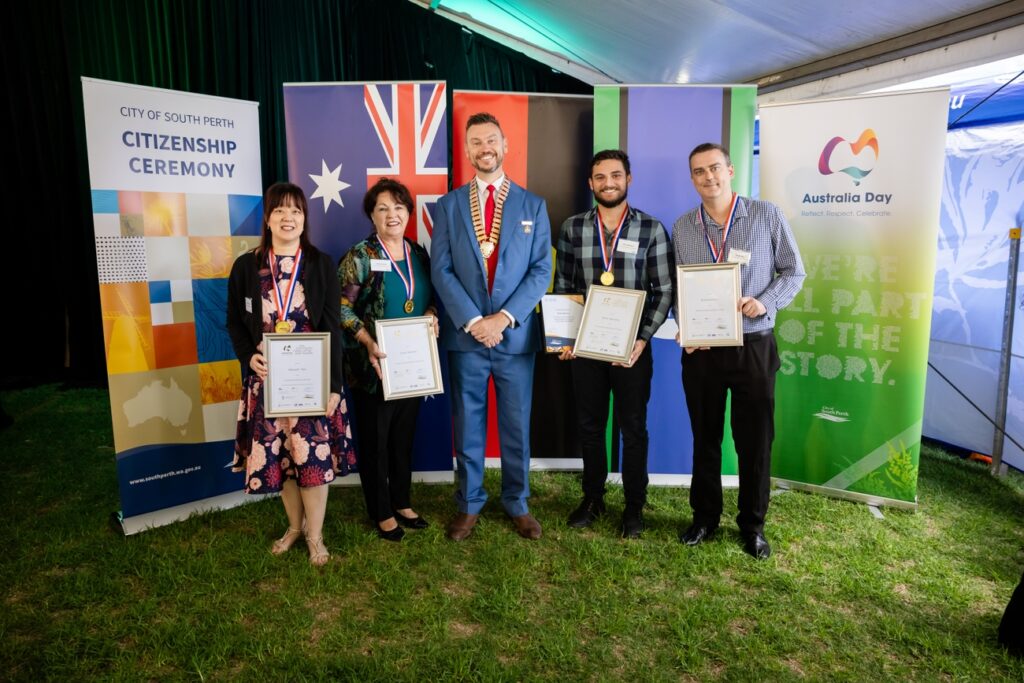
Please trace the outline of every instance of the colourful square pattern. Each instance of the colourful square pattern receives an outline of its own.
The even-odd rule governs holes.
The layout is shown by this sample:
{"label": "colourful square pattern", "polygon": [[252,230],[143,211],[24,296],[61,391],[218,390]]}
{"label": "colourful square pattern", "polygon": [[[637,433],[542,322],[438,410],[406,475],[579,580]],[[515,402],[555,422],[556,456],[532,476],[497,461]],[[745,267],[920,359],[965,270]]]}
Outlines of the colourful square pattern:
{"label": "colourful square pattern", "polygon": [[132,192],[94,190],[92,200],[105,344],[118,451],[149,444],[233,439],[241,387],[241,371],[226,329],[227,279],[236,256],[258,245],[262,219],[262,202],[259,196]]}

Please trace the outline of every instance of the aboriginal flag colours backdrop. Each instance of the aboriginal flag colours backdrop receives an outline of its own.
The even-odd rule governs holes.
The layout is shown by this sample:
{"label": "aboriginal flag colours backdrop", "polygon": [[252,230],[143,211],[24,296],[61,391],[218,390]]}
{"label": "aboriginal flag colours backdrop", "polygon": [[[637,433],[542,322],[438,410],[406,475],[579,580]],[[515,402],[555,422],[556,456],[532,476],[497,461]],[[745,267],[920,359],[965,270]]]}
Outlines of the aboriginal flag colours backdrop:
{"label": "aboriginal flag colours backdrop", "polygon": [[[589,96],[454,91],[452,126],[453,187],[458,187],[470,181],[475,172],[465,155],[465,126],[469,116],[479,112],[488,112],[498,119],[509,145],[503,167],[508,178],[545,199],[548,207],[553,245],[562,222],[571,215],[587,210],[593,203],[587,182],[593,137],[593,98]],[[531,461],[534,468],[580,468],[570,368],[567,363],[560,363],[554,355],[540,354],[536,363],[531,430]],[[493,387],[490,394],[487,455],[492,458],[500,454]]]}

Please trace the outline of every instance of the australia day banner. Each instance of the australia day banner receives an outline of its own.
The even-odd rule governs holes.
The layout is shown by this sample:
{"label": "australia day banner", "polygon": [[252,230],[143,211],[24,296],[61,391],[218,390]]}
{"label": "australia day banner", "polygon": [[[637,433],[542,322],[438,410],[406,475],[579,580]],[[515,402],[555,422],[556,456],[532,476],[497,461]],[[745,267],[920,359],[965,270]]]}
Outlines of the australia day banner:
{"label": "australia day banner", "polygon": [[[384,177],[395,179],[410,189],[415,205],[405,236],[429,249],[435,201],[448,190],[446,86],[444,82],[361,82],[357,83],[293,83],[284,85],[285,117],[289,179],[304,189],[310,204],[307,224],[313,244],[330,254],[337,263],[352,246],[373,233],[373,225],[364,212],[362,202],[367,189]],[[446,395],[425,398],[418,420],[412,473],[415,481],[447,482],[454,481],[450,405]],[[339,484],[357,484],[358,477],[337,478]]]}
{"label": "australia day banner", "polygon": [[[453,91],[453,185],[460,186],[470,181],[476,173],[465,155],[465,125],[469,117],[478,112],[489,112],[498,119],[510,146],[502,166],[508,178],[545,199],[551,224],[552,246],[556,243],[559,229],[566,218],[590,208],[593,199],[587,184],[593,135],[593,96],[549,94],[467,91]],[[580,470],[582,466],[576,428],[577,421],[569,362],[560,362],[555,354],[539,354],[535,367],[531,421],[531,469]],[[492,383],[489,394],[487,465],[498,467],[500,452],[497,424],[496,404]]]}
{"label": "australia day banner", "polygon": [[[688,155],[693,148],[704,142],[723,143],[729,150],[735,170],[733,189],[743,195],[750,194],[756,95],[756,87],[739,85],[675,86],[595,86],[594,151],[618,147],[629,153],[632,177],[628,200],[629,204],[659,219],[670,233],[675,219],[698,205],[700,199],[689,178]],[[681,350],[675,340],[677,325],[671,316],[651,340],[654,368],[648,414],[650,483],[657,485],[689,485],[693,471],[692,434],[681,382]],[[723,485],[738,485],[736,457],[727,421],[723,458]],[[613,420],[609,430],[610,472],[620,473],[618,431]]]}
{"label": "australia day banner", "polygon": [[795,232],[808,276],[803,289],[791,305],[780,312],[776,327],[781,363],[776,392],[776,430],[772,476],[795,485],[841,497],[907,507],[915,506],[944,162],[948,89],[940,89],[770,106],[761,108],[761,196],[780,205]]}
{"label": "australia day banner", "polygon": [[240,369],[225,327],[228,274],[235,257],[257,245],[262,216],[258,106],[254,103],[83,78],[82,83],[103,329],[124,533],[181,520],[194,511],[228,507],[243,502],[242,475],[230,472],[241,387]]}

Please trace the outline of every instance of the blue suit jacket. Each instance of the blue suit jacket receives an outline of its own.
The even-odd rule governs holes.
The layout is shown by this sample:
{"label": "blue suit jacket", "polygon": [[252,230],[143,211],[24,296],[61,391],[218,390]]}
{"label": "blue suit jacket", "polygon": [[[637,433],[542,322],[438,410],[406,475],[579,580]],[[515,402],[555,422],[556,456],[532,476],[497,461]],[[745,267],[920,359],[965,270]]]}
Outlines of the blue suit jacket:
{"label": "blue suit jacket", "polygon": [[457,351],[476,351],[486,348],[462,329],[475,316],[486,316],[506,309],[516,320],[516,326],[505,330],[502,341],[494,350],[511,354],[533,353],[541,349],[540,325],[533,310],[549,287],[552,267],[551,258],[550,224],[545,203],[543,199],[512,183],[504,204],[494,285],[489,295],[486,280],[486,265],[481,256],[470,214],[470,191],[475,191],[475,180],[439,198],[436,206],[431,244],[431,270],[432,282],[445,309],[441,324],[441,343],[444,348]]}

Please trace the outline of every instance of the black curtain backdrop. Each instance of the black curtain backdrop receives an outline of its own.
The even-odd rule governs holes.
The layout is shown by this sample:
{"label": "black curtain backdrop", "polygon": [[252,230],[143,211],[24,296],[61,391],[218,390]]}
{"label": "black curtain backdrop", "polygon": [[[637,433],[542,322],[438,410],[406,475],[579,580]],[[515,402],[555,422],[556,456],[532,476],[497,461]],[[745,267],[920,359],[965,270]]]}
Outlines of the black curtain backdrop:
{"label": "black curtain backdrop", "polygon": [[450,110],[452,89],[467,89],[591,94],[591,87],[404,0],[87,0],[75,1],[39,0],[21,5],[10,17],[0,51],[8,95],[0,117],[0,128],[7,137],[7,214],[5,224],[11,259],[2,279],[6,329],[20,332],[4,348],[18,347],[3,363],[3,385],[56,381],[102,385],[106,382],[80,77],[84,76],[259,102],[263,184],[287,178],[282,84],[288,82],[402,80],[446,80]]}

